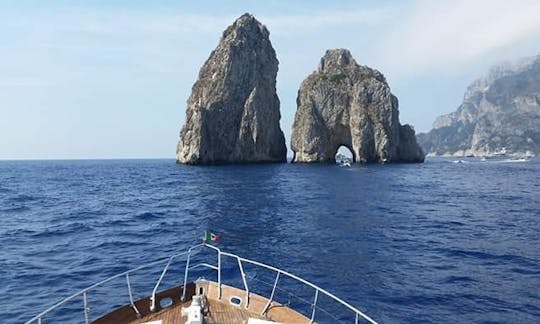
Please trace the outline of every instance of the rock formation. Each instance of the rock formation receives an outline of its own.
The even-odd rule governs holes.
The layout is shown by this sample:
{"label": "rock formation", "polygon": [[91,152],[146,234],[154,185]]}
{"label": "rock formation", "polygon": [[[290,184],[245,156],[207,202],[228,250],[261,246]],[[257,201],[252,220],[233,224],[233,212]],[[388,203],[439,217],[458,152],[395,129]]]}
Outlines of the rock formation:
{"label": "rock formation", "polygon": [[423,162],[424,154],[416,141],[413,128],[408,125],[401,126],[399,122],[398,101],[392,93],[383,75],[378,71],[365,66],[359,66],[352,57],[349,51],[344,49],[328,50],[320,62],[319,68],[303,81],[297,96],[297,110],[292,132],[291,147],[294,152],[293,162],[334,162],[337,149],[343,144],[351,150],[354,162]]}
{"label": "rock formation", "polygon": [[426,134],[419,134],[418,139],[425,151],[432,155],[466,155],[487,156],[500,154],[504,152],[511,155],[540,154],[540,56],[495,66],[486,76],[475,81],[468,87],[461,105],[455,112],[440,117],[434,122],[432,130]]}
{"label": "rock formation", "polygon": [[191,164],[237,163],[260,162],[286,162],[286,149],[284,136],[279,125],[280,118],[279,101],[276,91],[276,79],[278,64],[275,52],[270,42],[268,29],[249,14],[244,14],[225,30],[218,45],[200,70],[198,79],[195,83],[187,103],[186,120],[180,134],[180,138],[177,148],[177,162]]}

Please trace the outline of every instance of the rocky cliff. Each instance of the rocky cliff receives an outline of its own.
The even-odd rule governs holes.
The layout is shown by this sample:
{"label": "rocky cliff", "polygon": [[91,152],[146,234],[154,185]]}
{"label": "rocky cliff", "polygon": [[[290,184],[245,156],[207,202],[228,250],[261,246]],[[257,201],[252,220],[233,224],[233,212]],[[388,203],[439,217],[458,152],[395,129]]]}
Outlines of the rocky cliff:
{"label": "rocky cliff", "polygon": [[540,153],[540,56],[495,66],[487,75],[473,82],[467,89],[462,103],[456,111],[447,115],[439,117],[433,124],[433,128],[428,134],[419,134],[418,139],[425,151],[432,155],[465,155],[488,156],[503,153],[514,155],[536,154]]}
{"label": "rocky cliff", "polygon": [[186,120],[180,134],[180,138],[177,148],[177,161],[181,163],[194,164],[265,162],[286,162],[286,148],[284,136],[279,126],[280,116],[279,108],[280,104],[276,91],[276,77],[278,69],[276,54],[270,42],[268,30],[250,14],[244,14],[225,30],[217,47],[212,53],[201,69],[187,103]]}
{"label": "rocky cliff", "polygon": [[328,50],[320,62],[319,68],[302,82],[297,99],[297,109],[292,132],[291,147],[294,152],[293,162],[333,162],[338,149],[342,144],[352,150],[354,162],[423,162],[424,154],[416,142],[413,127],[399,124],[398,99],[392,94],[383,74],[373,69],[357,64],[348,50],[342,49]]}

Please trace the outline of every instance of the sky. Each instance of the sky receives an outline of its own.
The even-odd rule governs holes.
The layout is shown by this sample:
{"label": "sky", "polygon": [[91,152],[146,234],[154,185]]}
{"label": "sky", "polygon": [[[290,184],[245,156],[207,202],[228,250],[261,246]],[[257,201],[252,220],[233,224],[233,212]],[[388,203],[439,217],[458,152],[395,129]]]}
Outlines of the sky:
{"label": "sky", "polygon": [[277,80],[277,92],[281,102],[281,126],[289,146],[292,123],[296,109],[296,95],[301,81],[315,70],[322,55],[328,48],[348,48],[358,63],[377,69],[385,75],[393,93],[399,98],[400,122],[412,124],[418,133],[428,131],[437,116],[454,111],[459,105],[468,84],[483,74],[494,64],[540,54],[540,0],[504,0],[316,1],[280,1],[276,0],[254,1],[167,1],[109,0],[80,1],[70,0],[1,0],[0,5],[0,159],[174,158],[180,129],[185,119],[186,102],[199,70],[217,44],[224,29],[245,12],[250,12],[267,27],[280,64]]}

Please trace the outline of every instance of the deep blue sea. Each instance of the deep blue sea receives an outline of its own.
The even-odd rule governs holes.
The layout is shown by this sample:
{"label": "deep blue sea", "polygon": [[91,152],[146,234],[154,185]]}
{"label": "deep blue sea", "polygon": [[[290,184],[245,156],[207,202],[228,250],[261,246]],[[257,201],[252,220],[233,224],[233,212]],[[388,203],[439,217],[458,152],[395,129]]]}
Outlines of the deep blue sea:
{"label": "deep blue sea", "polygon": [[[285,164],[194,167],[175,164],[173,160],[0,161],[0,323],[21,323],[65,297],[108,276],[169,255],[199,242],[203,232],[208,229],[221,234],[220,248],[297,274],[339,296],[382,323],[425,322],[491,322],[540,323],[540,162],[483,161],[470,159],[465,163],[452,163],[452,159],[432,158],[423,164],[399,165],[372,165],[343,168],[332,165],[297,165]],[[95,319],[108,309],[129,302],[122,280],[89,293],[91,319]],[[82,300],[78,299],[53,314],[59,318],[44,318],[44,323],[78,323],[83,321]],[[161,265],[154,270],[131,277],[135,298],[149,295],[162,269]],[[165,285],[181,284],[184,262],[179,260],[168,275]],[[313,292],[306,291],[305,295],[311,301]]]}

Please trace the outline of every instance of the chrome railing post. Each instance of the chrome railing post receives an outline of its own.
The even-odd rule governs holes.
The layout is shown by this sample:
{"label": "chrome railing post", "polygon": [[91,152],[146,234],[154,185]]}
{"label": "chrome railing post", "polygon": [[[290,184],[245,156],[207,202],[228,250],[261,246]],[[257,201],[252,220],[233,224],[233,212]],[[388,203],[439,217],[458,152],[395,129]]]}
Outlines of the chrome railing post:
{"label": "chrome railing post", "polygon": [[185,301],[186,299],[186,286],[188,278],[189,266],[190,262],[191,250],[190,248],[187,258],[185,272],[184,277],[184,281],[182,287],[182,294],[181,301]]}
{"label": "chrome railing post", "polygon": [[83,292],[83,296],[84,310],[84,315],[85,323],[88,324],[89,324],[89,317],[88,310],[89,312],[87,296],[87,291]]}
{"label": "chrome railing post", "polygon": [[129,273],[126,273],[126,280],[128,291],[130,302],[130,303],[132,307],[136,313],[137,314],[137,318],[141,318],[141,315],[138,309],[135,305],[134,302],[131,288],[130,284]]}
{"label": "chrome railing post", "polygon": [[[103,285],[117,278],[122,277],[126,275],[126,273],[132,273],[141,269],[160,264],[161,264],[168,259],[159,259],[161,260],[154,261],[132,269],[112,276],[91,285],[59,301],[45,310],[33,317],[29,320],[24,323],[29,324],[41,321],[42,322],[43,317],[52,311],[61,307],[68,302],[78,298],[86,292],[90,291],[90,290]],[[174,258],[188,254],[189,251],[186,251],[172,256],[171,258]],[[196,245],[189,250],[195,248],[202,245]]]}
{"label": "chrome railing post", "polygon": [[268,310],[273,300],[276,288],[277,288],[278,281],[280,276],[280,272],[277,272],[277,273],[272,291],[269,299],[262,312],[261,311],[261,315],[264,315]]}
{"label": "chrome railing post", "polygon": [[222,295],[221,278],[221,251],[219,250],[217,251],[218,255],[217,261],[218,271],[217,277],[218,281],[218,300],[221,300]]}
{"label": "chrome railing post", "polygon": [[359,315],[356,311],[355,324],[358,324],[359,322]]}
{"label": "chrome railing post", "polygon": [[[315,289],[337,302],[346,307],[352,311],[357,313],[361,317],[370,323],[377,324],[377,322],[359,310],[328,291],[315,285],[314,284],[286,271],[281,270],[275,267],[259,262],[243,258],[231,253],[225,252],[221,252],[222,255],[228,256],[233,258],[237,258],[241,267],[240,261],[249,263],[253,265],[259,266],[276,272],[280,272],[282,276],[284,275],[288,277]],[[247,284],[244,277],[244,284],[247,289]],[[213,247],[211,248],[217,249]]]}
{"label": "chrome railing post", "polygon": [[152,311],[152,313],[155,309],[155,298],[157,290],[170,265],[174,257],[175,256],[171,257],[170,257],[158,280],[152,292],[151,299],[150,311]]}
{"label": "chrome railing post", "polygon": [[237,258],[238,263],[239,267],[242,277],[243,283],[245,288],[246,296],[246,304],[245,308],[248,308],[249,306],[249,290],[246,278],[240,258]]}
{"label": "chrome railing post", "polygon": [[38,324],[42,324],[42,319],[40,316],[38,319]]}
{"label": "chrome railing post", "polygon": [[315,296],[314,298],[314,302],[312,306],[312,313],[310,321],[310,323],[313,323],[315,317],[316,305],[317,303],[319,290],[317,288],[316,290]]}

